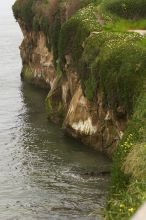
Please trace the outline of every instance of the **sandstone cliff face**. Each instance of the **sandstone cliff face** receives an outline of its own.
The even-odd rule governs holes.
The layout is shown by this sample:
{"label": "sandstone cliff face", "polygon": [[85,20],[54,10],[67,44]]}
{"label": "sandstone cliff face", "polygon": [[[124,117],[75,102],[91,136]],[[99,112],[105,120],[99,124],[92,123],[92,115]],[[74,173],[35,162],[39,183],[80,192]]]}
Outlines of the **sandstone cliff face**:
{"label": "sandstone cliff face", "polygon": [[23,42],[20,47],[21,55],[23,63],[22,76],[25,80],[27,80],[31,83],[44,88],[47,88],[49,92],[46,101],[47,110],[49,118],[56,123],[61,123],[66,133],[80,140],[84,143],[90,145],[99,150],[109,155],[111,155],[120,139],[122,138],[124,130],[126,126],[126,118],[121,118],[116,115],[115,114],[112,109],[105,109],[103,106],[103,102],[101,92],[99,89],[96,93],[96,97],[95,101],[89,101],[84,94],[81,84],[79,76],[72,64],[72,58],[70,54],[65,54],[65,63],[63,76],[62,77],[55,67],[53,61],[53,52],[48,50],[47,44],[49,40],[46,35],[42,32],[27,31],[23,22],[19,19],[19,23],[24,36]]}
{"label": "sandstone cliff face", "polygon": [[22,73],[22,77],[32,83],[40,86],[44,88],[52,88],[53,83],[56,75],[55,70],[53,63],[53,58],[52,53],[48,51],[47,46],[46,48],[47,40],[45,35],[42,31],[37,33],[33,31],[32,32],[28,32],[25,27],[25,25],[22,20],[21,22],[19,19],[19,22],[24,38],[22,43],[20,47],[20,51],[23,65]]}

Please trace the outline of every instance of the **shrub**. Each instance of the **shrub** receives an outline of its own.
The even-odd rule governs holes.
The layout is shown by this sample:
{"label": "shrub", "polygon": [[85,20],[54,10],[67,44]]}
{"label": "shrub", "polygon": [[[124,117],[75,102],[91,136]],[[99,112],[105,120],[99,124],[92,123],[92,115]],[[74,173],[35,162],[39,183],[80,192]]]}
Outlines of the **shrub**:
{"label": "shrub", "polygon": [[123,106],[128,114],[129,115],[133,113],[134,104],[141,91],[141,83],[146,76],[146,62],[145,64],[146,56],[146,51],[145,47],[141,46],[142,45],[137,44],[138,40],[140,41],[140,36],[136,34],[117,34],[117,39],[115,40],[111,39],[104,47],[100,55],[100,71],[101,83],[104,93],[105,105],[114,109],[115,109],[119,106]]}
{"label": "shrub", "polygon": [[142,90],[141,94],[135,104],[134,113],[130,121],[129,121],[127,130],[125,132],[124,136],[115,153],[113,161],[112,175],[111,182],[112,186],[110,194],[108,199],[107,208],[108,212],[106,214],[109,220],[115,219],[119,219],[126,220],[133,214],[145,200],[146,198],[145,184],[146,178],[145,170],[146,138],[146,90],[145,92],[146,81],[144,80],[142,84]]}
{"label": "shrub", "polygon": [[36,1],[32,0],[17,0],[15,4],[13,6],[13,10],[15,18],[17,19],[21,17],[21,18],[24,22],[29,29],[32,25],[34,14],[33,9],[32,11],[34,3]]}
{"label": "shrub", "polygon": [[146,0],[103,0],[103,6],[107,11],[111,11],[110,12],[120,16],[133,19],[137,19],[141,18],[146,17]]}
{"label": "shrub", "polygon": [[69,53],[72,54],[73,62],[74,62],[74,66],[78,66],[76,65],[79,64],[79,61],[83,51],[83,43],[88,36],[89,36],[92,31],[100,31],[101,29],[101,25],[97,22],[96,15],[95,7],[92,6],[94,5],[89,5],[89,6],[79,11],[73,16],[62,26],[60,34],[59,49],[59,58],[62,63],[64,62],[64,56]]}
{"label": "shrub", "polygon": [[138,144],[137,144],[132,148],[128,154],[125,159],[122,167],[123,171],[126,175],[130,175],[134,178],[140,181],[145,177],[146,179],[146,168],[145,164],[146,158],[146,143],[140,143]]}
{"label": "shrub", "polygon": [[[146,58],[146,51],[145,46],[142,45],[143,39],[140,35],[132,33],[123,33],[101,32],[99,33],[93,33],[85,42],[84,50],[81,59],[79,71],[83,89],[85,93],[90,100],[93,99],[96,92],[96,89],[100,87],[103,92],[103,98],[105,107],[114,109],[116,111],[117,107],[121,106],[124,108],[128,115],[132,115],[134,104],[141,91],[141,82],[144,77],[146,77],[146,66],[145,62]],[[96,82],[96,87],[93,83],[93,77]]]}

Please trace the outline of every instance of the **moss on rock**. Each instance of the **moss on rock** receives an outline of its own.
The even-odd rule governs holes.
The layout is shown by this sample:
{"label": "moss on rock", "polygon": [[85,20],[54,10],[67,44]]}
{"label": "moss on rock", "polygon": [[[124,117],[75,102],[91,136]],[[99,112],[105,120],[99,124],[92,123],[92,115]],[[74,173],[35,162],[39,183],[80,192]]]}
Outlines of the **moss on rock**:
{"label": "moss on rock", "polygon": [[[98,87],[103,91],[103,97],[104,103],[107,108],[111,108],[115,110],[119,106],[123,106],[129,115],[133,112],[133,107],[137,97],[140,93],[141,89],[141,83],[146,76],[146,67],[145,63],[146,57],[146,51],[145,46],[142,45],[143,38],[140,35],[132,33],[124,33],[104,32],[99,33],[95,33],[87,39],[81,61],[80,66],[80,75],[85,93],[88,93],[89,83],[91,83],[92,90],[92,94],[87,95],[87,97],[94,98],[95,92]],[[94,82],[92,81],[96,82],[96,87]]]}
{"label": "moss on rock", "polygon": [[48,118],[52,120],[56,123],[59,123],[63,121],[64,115],[64,107],[61,99],[57,99],[59,98],[55,96],[50,96],[52,97],[47,97],[46,100],[46,109],[48,116]]}
{"label": "moss on rock", "polygon": [[24,65],[22,70],[21,75],[22,79],[23,79],[29,82],[33,82],[32,81],[34,77],[33,73],[30,67],[31,66]]}
{"label": "moss on rock", "polygon": [[72,17],[62,26],[60,35],[59,48],[59,56],[60,62],[64,64],[64,56],[67,54],[71,54],[74,62],[75,67],[78,64],[83,51],[83,44],[85,40],[90,34],[91,32],[96,31],[101,31],[102,29],[101,25],[97,22],[96,13],[96,7],[92,6],[94,5],[89,5],[89,6],[83,9],[78,12]]}

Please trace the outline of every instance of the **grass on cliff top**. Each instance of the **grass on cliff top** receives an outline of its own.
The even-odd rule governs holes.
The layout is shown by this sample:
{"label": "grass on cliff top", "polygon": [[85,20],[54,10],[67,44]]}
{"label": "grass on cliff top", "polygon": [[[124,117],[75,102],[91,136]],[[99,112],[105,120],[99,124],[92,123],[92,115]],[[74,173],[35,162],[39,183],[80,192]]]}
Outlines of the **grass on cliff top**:
{"label": "grass on cliff top", "polygon": [[[146,200],[146,126],[146,73],[145,69],[146,53],[146,49],[145,38],[141,38],[141,40],[131,42],[123,42],[123,46],[118,48],[116,53],[116,46],[112,53],[114,56],[109,61],[105,59],[106,63],[102,62],[107,69],[109,65],[111,70],[107,71],[107,75],[110,77],[110,72],[112,73],[111,78],[112,79],[108,78],[105,88],[109,97],[107,98],[108,102],[112,91],[112,87],[110,87],[110,83],[114,88],[114,85],[118,85],[117,89],[113,95],[114,98],[116,92],[118,92],[117,98],[118,97],[128,104],[126,104],[131,113],[131,116],[123,138],[119,144],[115,153],[114,154],[111,184],[110,193],[108,199],[106,213],[106,218],[109,220],[128,220]],[[117,32],[125,32],[131,29],[146,29],[146,1],[144,0],[137,1],[133,0],[104,0],[101,7],[102,16],[105,18],[106,22],[104,28],[108,32],[112,31]],[[119,71],[120,81],[116,81],[115,68]],[[106,56],[105,52],[102,56]],[[107,66],[105,64],[109,62]],[[138,66],[141,68],[138,70]],[[123,47],[125,43],[125,48]],[[117,67],[120,66],[120,69]],[[108,82],[108,80],[112,81]]]}
{"label": "grass on cliff top", "polygon": [[146,56],[146,51],[145,47],[144,38],[138,34],[132,33],[124,33],[106,32],[104,31],[99,33],[94,33],[85,41],[85,45],[80,64],[79,72],[84,91],[87,97],[92,100],[96,93],[96,89],[100,87],[103,92],[103,96],[104,104],[106,108],[111,108],[115,110],[119,106],[123,106],[129,116],[133,111],[133,107],[136,99],[141,90],[141,83],[143,78],[146,77],[146,62],[145,64]]}
{"label": "grass on cliff top", "polygon": [[102,3],[103,7],[108,11],[119,16],[129,19],[138,20],[136,19],[146,18],[146,0],[103,0]]}
{"label": "grass on cliff top", "polygon": [[83,51],[83,44],[85,40],[90,34],[93,31],[101,31],[101,26],[98,22],[97,24],[96,11],[96,7],[92,6],[94,5],[89,5],[89,6],[79,11],[73,16],[62,26],[60,34],[59,47],[59,56],[60,62],[64,64],[64,58],[66,54],[71,54],[73,59],[74,65],[77,66],[77,64],[78,64]]}
{"label": "grass on cliff top", "polygon": [[127,32],[128,30],[139,29],[146,29],[146,0],[138,0],[140,1],[132,0],[103,0],[100,5],[100,10],[99,10],[101,15],[105,21],[104,29],[107,31],[112,31]]}

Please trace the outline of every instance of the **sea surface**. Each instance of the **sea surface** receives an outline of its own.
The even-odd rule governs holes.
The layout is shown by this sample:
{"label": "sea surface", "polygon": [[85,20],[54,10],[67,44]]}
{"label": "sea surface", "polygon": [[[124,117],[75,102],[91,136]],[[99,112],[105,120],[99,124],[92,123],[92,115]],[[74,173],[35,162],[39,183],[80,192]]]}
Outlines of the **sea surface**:
{"label": "sea surface", "polygon": [[13,16],[11,7],[14,2],[13,0],[1,1],[0,8],[0,220],[70,220],[74,219],[81,220],[95,219],[102,220],[101,209],[104,205],[108,182],[108,177],[100,175],[92,175],[98,171],[107,169],[110,165],[109,160],[91,148],[83,145],[79,142],[64,136],[62,129],[47,120],[44,103],[47,92],[36,88],[21,82],[20,75],[22,65],[19,50],[19,46],[23,38],[20,29]]}

